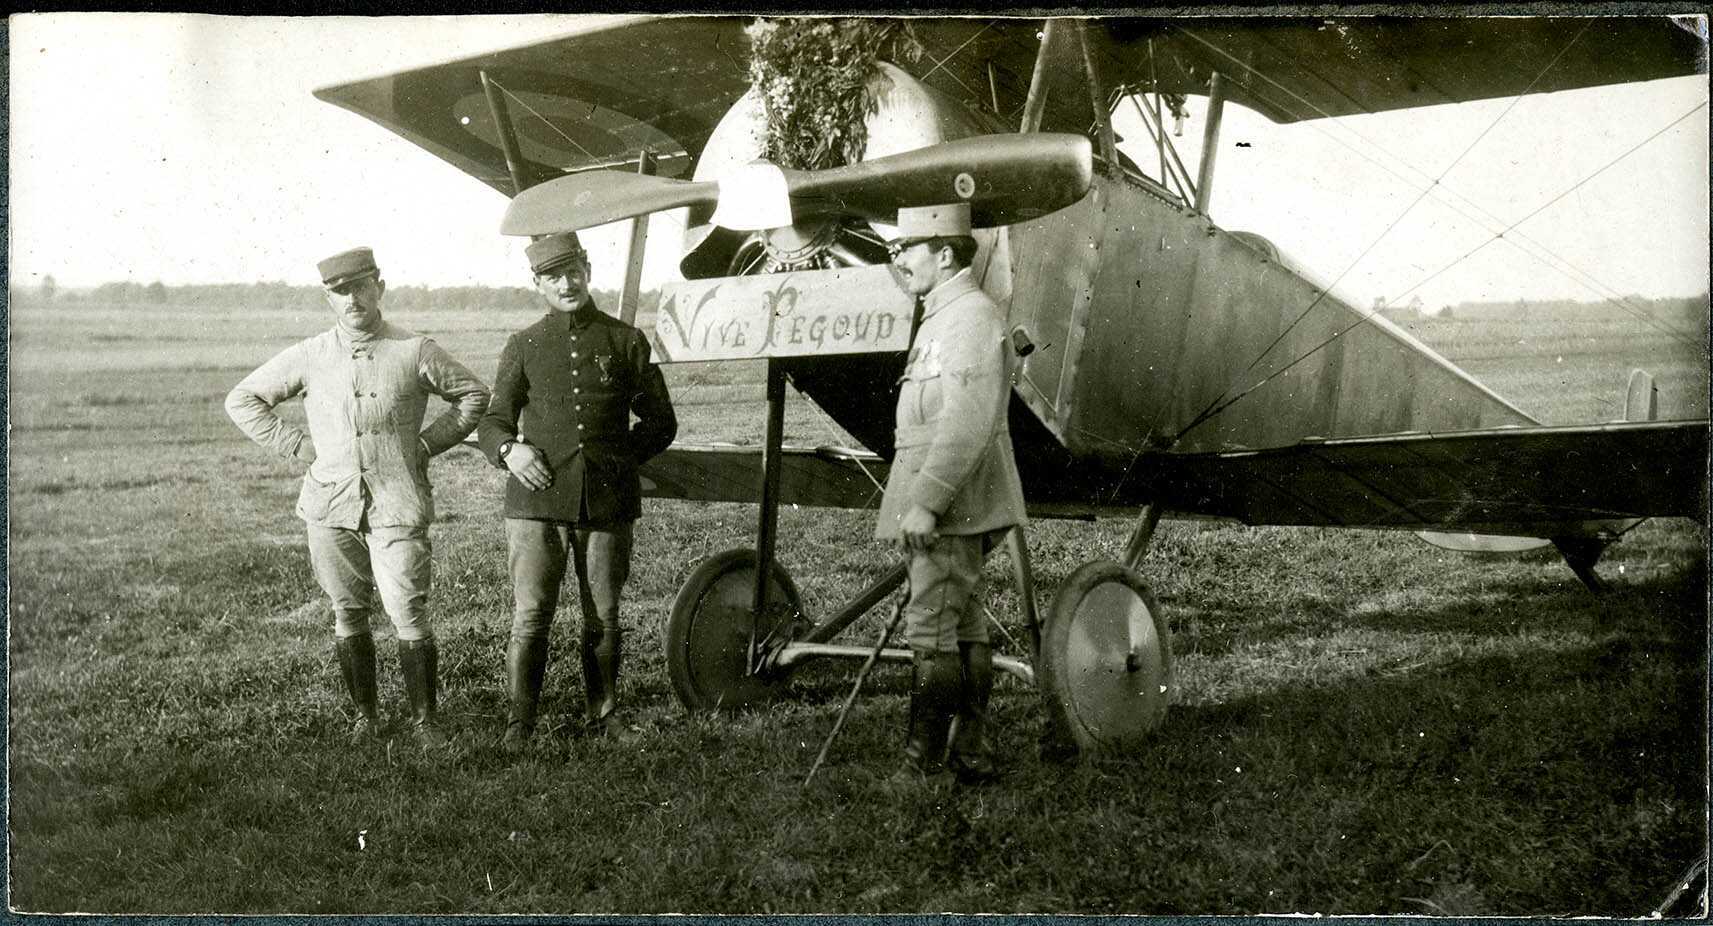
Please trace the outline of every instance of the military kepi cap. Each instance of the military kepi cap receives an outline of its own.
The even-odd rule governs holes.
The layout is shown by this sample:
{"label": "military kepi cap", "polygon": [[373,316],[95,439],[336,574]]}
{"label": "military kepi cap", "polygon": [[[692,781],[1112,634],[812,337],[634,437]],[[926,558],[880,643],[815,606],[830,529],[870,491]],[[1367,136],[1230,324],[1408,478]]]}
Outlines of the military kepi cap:
{"label": "military kepi cap", "polygon": [[339,253],[318,262],[317,266],[325,286],[333,287],[358,279],[364,276],[378,274],[371,248],[359,247]]}
{"label": "military kepi cap", "polygon": [[967,201],[949,204],[901,208],[898,214],[897,233],[894,239],[972,236],[971,209]]}
{"label": "military kepi cap", "polygon": [[534,241],[525,248],[533,272],[540,273],[577,259],[585,257],[586,253],[575,232],[563,232],[544,236]]}

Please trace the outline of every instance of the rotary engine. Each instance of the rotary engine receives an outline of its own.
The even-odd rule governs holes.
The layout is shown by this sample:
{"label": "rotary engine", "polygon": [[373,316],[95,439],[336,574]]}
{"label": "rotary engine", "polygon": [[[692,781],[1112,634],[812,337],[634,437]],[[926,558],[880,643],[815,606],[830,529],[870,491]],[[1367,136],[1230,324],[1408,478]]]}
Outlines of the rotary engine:
{"label": "rotary engine", "polygon": [[[756,232],[739,232],[712,225],[713,206],[690,208],[680,269],[686,279],[855,266],[886,261],[883,240],[893,229],[852,217],[822,216],[806,219],[790,227]],[[993,117],[975,111],[929,87],[896,66],[881,61],[867,85],[876,105],[866,119],[867,140],[863,157],[865,161],[977,135],[1005,131]],[[761,96],[752,88],[731,107],[712,133],[696,164],[694,181],[717,181],[743,166],[763,158],[765,121]]]}

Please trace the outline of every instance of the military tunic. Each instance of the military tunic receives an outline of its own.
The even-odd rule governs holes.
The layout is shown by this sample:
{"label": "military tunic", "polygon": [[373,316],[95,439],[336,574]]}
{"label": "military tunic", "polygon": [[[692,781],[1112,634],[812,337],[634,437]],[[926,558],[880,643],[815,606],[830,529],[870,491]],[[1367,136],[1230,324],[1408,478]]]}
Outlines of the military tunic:
{"label": "military tunic", "polygon": [[924,296],[924,314],[907,362],[895,417],[896,449],[877,522],[876,539],[897,540],[899,521],[916,503],[936,514],[941,535],[974,535],[1025,523],[1025,507],[1008,428],[1009,358],[1004,321],[998,309],[965,269]]}
{"label": "military tunic", "polygon": [[553,312],[510,338],[502,351],[491,402],[478,427],[478,439],[487,458],[504,469],[498,450],[506,440],[519,440],[541,449],[554,480],[548,488],[534,492],[512,475],[507,482],[504,517],[608,525],[633,522],[641,514],[638,466],[669,447],[676,433],[676,420],[664,379],[650,358],[650,345],[641,331],[586,304],[572,312]]}
{"label": "military tunic", "polygon": [[917,651],[957,653],[959,643],[987,643],[985,612],[974,604],[983,558],[1009,528],[1025,523],[1025,507],[1008,428],[1010,354],[1002,314],[965,268],[924,296],[924,315],[908,358],[896,411],[895,452],[876,527],[877,539],[898,540],[901,520],[915,504],[935,513],[937,537],[926,551],[913,552],[909,566],[910,603],[905,613],[907,642]]}
{"label": "military tunic", "polygon": [[[356,530],[361,522],[374,526],[427,526],[435,517],[426,466],[428,458],[458,444],[474,427],[489,398],[484,384],[430,339],[385,322],[372,337],[354,338],[338,327],[288,347],[243,379],[230,393],[225,404],[229,417],[255,442],[283,456],[312,462],[303,479],[296,512],[308,524]],[[273,407],[301,394],[310,435],[279,418]],[[431,393],[455,404],[423,429],[427,400]]]}
{"label": "military tunic", "polygon": [[[400,641],[430,638],[427,609],[432,573],[428,526],[435,518],[427,459],[457,445],[474,428],[490,397],[481,381],[428,338],[384,322],[373,334],[355,335],[338,326],[285,349],[242,380],[229,394],[224,405],[231,419],[255,442],[275,452],[310,464],[303,478],[295,512],[305,521],[312,566],[333,607],[339,637],[367,634],[372,588],[377,590]],[[274,407],[294,396],[302,396],[309,434],[280,418]],[[423,428],[427,399],[432,393],[454,404]]]}

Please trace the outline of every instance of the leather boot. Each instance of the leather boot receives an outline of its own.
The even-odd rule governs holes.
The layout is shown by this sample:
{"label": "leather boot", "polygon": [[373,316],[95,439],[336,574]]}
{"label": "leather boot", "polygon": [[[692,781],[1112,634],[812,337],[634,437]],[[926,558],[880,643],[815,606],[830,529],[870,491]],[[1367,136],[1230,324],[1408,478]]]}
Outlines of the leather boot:
{"label": "leather boot", "polygon": [[506,658],[508,682],[509,710],[508,723],[501,745],[509,752],[517,752],[526,747],[535,730],[539,700],[548,656],[548,640],[540,637],[521,639],[514,637],[509,641]]}
{"label": "leather boot", "polygon": [[375,646],[372,635],[364,633],[336,639],[336,652],[345,688],[359,714],[351,732],[354,739],[369,740],[379,736],[378,705]]}
{"label": "leather boot", "polygon": [[961,680],[957,727],[950,749],[948,765],[960,782],[968,784],[990,781],[998,775],[986,737],[988,706],[994,682],[991,645],[984,643],[959,643]]}
{"label": "leather boot", "polygon": [[959,702],[961,678],[957,657],[953,654],[913,649],[910,713],[904,764],[896,778],[923,780],[937,784],[945,778],[944,759],[951,720]]}
{"label": "leather boot", "polygon": [[408,699],[411,705],[413,733],[422,745],[442,745],[448,742],[448,736],[439,728],[436,714],[437,702],[437,645],[433,637],[420,640],[398,642],[398,653]]}
{"label": "leather boot", "polygon": [[589,725],[596,732],[606,732],[616,726],[616,712],[618,684],[622,654],[622,636],[617,628],[594,634],[585,634],[583,638],[582,658],[586,687],[586,708]]}

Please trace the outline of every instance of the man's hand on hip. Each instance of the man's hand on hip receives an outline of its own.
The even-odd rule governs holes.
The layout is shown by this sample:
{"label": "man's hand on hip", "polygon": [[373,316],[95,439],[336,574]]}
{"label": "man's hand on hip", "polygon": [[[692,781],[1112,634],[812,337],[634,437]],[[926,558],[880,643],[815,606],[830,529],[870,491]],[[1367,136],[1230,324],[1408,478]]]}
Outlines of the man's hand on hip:
{"label": "man's hand on hip", "polygon": [[519,442],[511,444],[505,457],[506,467],[520,482],[533,491],[543,491],[553,483],[553,473],[545,464],[543,456],[539,450],[533,446]]}
{"label": "man's hand on hip", "polygon": [[933,542],[938,539],[937,526],[937,516],[931,511],[919,505],[913,505],[900,522],[900,540],[906,548],[915,552],[925,552]]}

